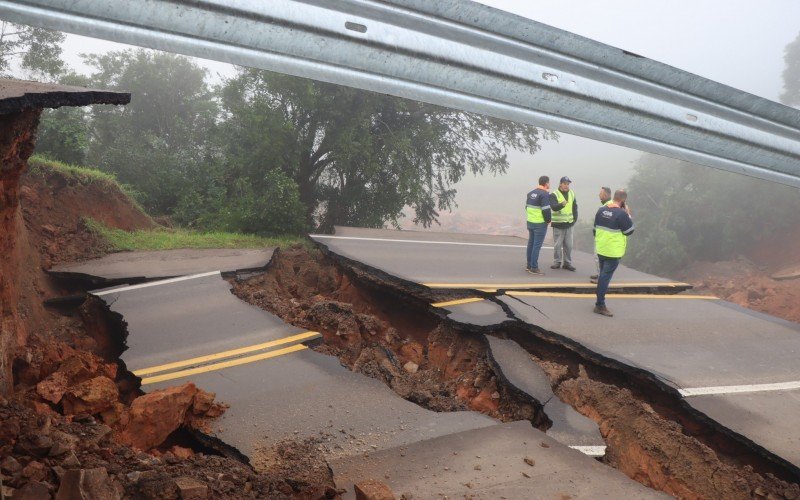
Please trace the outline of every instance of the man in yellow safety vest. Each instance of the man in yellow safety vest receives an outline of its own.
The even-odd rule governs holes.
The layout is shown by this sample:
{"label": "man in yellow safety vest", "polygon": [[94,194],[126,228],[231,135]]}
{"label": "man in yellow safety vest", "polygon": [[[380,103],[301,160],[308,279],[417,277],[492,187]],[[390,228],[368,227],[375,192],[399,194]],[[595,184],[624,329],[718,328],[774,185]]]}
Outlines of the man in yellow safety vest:
{"label": "man in yellow safety vest", "polygon": [[[599,200],[602,207],[612,202],[611,197],[611,191],[610,187],[603,186],[600,190],[599,195]],[[599,274],[600,269],[599,264],[599,260],[597,254],[596,248],[595,247],[594,257],[596,272],[595,274],[590,276],[590,282],[596,284]]]}
{"label": "man in yellow safety vest", "polygon": [[571,179],[565,175],[560,180],[558,189],[550,194],[550,204],[552,212],[551,225],[553,229],[554,247],[554,263],[550,269],[563,268],[570,271],[577,270],[572,264],[571,253],[573,246],[573,229],[578,216],[578,207],[574,192],[570,189]]}
{"label": "man in yellow safety vest", "polygon": [[627,244],[627,238],[634,232],[634,225],[626,205],[627,194],[624,190],[620,189],[615,192],[612,202],[600,207],[596,215],[594,225],[595,245],[600,265],[596,296],[595,313],[610,317],[614,315],[606,308],[605,296],[614,272],[625,253]]}
{"label": "man in yellow safety vest", "polygon": [[539,254],[547,231],[547,227],[551,220],[551,214],[549,190],[549,176],[540,176],[538,187],[526,194],[526,205],[527,227],[529,234],[526,255],[526,269],[528,273],[536,275],[543,275],[544,273],[539,269],[538,262]]}

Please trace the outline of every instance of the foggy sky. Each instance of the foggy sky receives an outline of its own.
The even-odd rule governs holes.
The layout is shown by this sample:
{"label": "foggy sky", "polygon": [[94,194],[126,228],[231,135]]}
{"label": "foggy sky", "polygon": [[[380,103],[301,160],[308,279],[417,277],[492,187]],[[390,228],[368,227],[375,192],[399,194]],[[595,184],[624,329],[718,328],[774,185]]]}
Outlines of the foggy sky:
{"label": "foggy sky", "polygon": [[[800,0],[772,0],[765,2],[750,0],[548,0],[481,0],[486,4],[638,54],[772,100],[777,100],[782,88],[782,79],[784,47],[800,33]],[[457,186],[459,210],[517,215],[522,213],[522,199],[541,174],[557,179],[568,174],[574,181],[573,187],[584,207],[593,206],[599,185],[609,185],[614,189],[625,185],[631,171],[631,164],[641,155],[638,151],[562,134],[560,142],[545,142],[542,151],[533,156],[511,151],[510,157],[511,167],[507,175],[499,177],[469,175]],[[77,54],[83,52],[103,52],[127,47],[120,44],[68,35],[64,56],[70,64],[86,71]],[[223,63],[200,61],[214,74],[231,75],[232,67]],[[594,210],[583,210],[582,220]]]}

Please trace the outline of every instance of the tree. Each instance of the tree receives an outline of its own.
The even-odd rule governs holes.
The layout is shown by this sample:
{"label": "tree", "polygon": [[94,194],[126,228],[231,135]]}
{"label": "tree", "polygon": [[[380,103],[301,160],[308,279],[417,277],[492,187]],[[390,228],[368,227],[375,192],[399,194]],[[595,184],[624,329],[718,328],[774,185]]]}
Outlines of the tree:
{"label": "tree", "polygon": [[[37,133],[36,152],[56,160],[75,165],[85,164],[89,141],[89,131],[88,112],[87,108],[65,106],[57,109],[47,109],[43,111]],[[59,83],[74,86],[89,86],[88,77],[69,72],[59,78]]]}
{"label": "tree", "polygon": [[90,77],[91,86],[132,92],[131,103],[123,107],[95,107],[91,109],[91,122],[87,163],[115,174],[120,181],[130,185],[143,194],[142,204],[152,212],[159,215],[172,213],[196,185],[207,181],[204,177],[212,168],[208,164],[217,161],[216,153],[209,138],[213,135],[218,111],[214,97],[205,80],[207,72],[186,57],[140,49],[86,56],[86,61],[97,69]]}
{"label": "tree", "polygon": [[60,32],[0,21],[0,74],[8,77],[13,67],[13,63],[17,60],[21,69],[31,72],[36,79],[46,79],[53,80],[64,71],[65,66],[61,58],[61,44],[66,36]]}
{"label": "tree", "polygon": [[406,206],[414,209],[414,221],[427,226],[435,222],[439,211],[454,208],[456,191],[453,187],[467,172],[504,174],[508,167],[506,151],[511,148],[534,154],[540,149],[542,140],[556,138],[556,133],[533,127],[374,93],[252,69],[241,69],[237,76],[226,81],[220,91],[225,118],[221,134],[225,139],[227,170],[234,178],[246,178],[256,193],[266,188],[263,173],[277,170],[296,183],[308,223],[328,232],[335,225],[381,226],[386,222],[397,224]]}
{"label": "tree", "polygon": [[781,101],[790,106],[800,107],[800,33],[798,37],[786,47],[784,60],[786,65],[783,73],[784,91],[781,97]]}

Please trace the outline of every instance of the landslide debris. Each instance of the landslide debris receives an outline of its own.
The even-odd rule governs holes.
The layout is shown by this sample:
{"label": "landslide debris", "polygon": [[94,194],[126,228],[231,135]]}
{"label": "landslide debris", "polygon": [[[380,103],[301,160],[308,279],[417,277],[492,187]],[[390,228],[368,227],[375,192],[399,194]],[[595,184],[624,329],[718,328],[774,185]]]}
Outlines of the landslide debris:
{"label": "landslide debris", "polygon": [[524,419],[543,429],[549,424],[538,403],[512,392],[499,382],[487,355],[487,348],[481,335],[458,331],[447,325],[413,301],[378,286],[366,286],[340,270],[333,262],[318,251],[296,246],[275,253],[266,273],[234,283],[233,292],[243,300],[272,312],[290,324],[320,332],[325,342],[315,350],[336,356],[350,369],[382,381],[402,397],[432,411],[453,411],[473,409],[504,421]]}

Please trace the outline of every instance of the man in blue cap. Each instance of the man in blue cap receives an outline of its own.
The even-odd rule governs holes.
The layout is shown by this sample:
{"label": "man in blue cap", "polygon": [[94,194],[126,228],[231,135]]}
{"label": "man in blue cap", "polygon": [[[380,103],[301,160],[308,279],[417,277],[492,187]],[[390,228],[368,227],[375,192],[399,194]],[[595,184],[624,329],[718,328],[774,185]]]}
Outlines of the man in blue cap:
{"label": "man in blue cap", "polygon": [[563,268],[570,271],[577,270],[572,264],[571,253],[573,246],[573,229],[578,216],[578,208],[574,192],[570,189],[571,179],[565,176],[560,179],[559,188],[550,194],[550,206],[552,211],[551,220],[551,225],[553,229],[554,247],[554,264],[550,267],[554,269]]}

